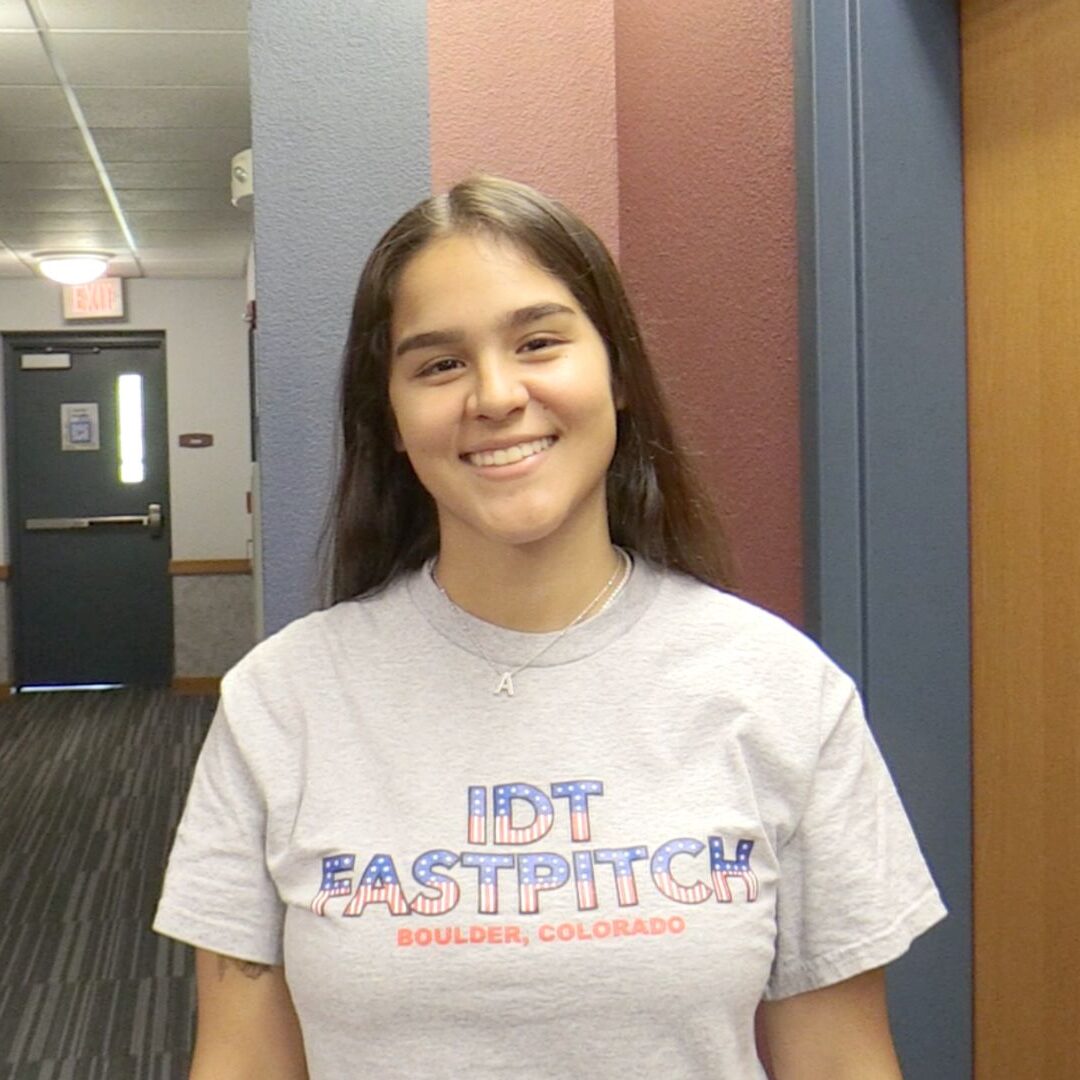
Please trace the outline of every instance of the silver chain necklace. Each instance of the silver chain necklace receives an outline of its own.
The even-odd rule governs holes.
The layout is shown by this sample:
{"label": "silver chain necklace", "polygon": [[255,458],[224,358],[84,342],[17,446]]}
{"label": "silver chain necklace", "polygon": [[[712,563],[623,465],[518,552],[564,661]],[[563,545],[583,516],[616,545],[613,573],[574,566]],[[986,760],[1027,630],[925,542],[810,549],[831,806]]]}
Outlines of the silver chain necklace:
{"label": "silver chain necklace", "polygon": [[[624,589],[629,579],[632,565],[629,555],[621,548],[616,548],[622,560],[606,583],[579,614],[525,662],[511,669],[504,669],[495,664],[479,644],[465,620],[460,618],[462,627],[473,647],[499,677],[493,693],[497,696],[505,692],[510,697],[514,696],[514,677],[534,664],[572,629],[586,619],[622,572],[622,578],[596,613],[598,615],[607,609]],[[457,612],[461,610],[446,592],[435,575],[435,563],[432,563],[430,572],[432,580],[449,605]]]}

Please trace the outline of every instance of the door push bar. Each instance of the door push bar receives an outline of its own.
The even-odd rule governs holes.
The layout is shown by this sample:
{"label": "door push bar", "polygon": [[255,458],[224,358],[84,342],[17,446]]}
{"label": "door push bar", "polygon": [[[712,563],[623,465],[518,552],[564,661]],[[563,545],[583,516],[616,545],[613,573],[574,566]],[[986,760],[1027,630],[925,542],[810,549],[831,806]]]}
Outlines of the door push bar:
{"label": "door push bar", "polygon": [[149,528],[154,538],[162,536],[163,516],[161,503],[150,503],[146,515],[116,515],[85,517],[55,518],[33,518],[25,520],[25,528],[29,531],[62,530],[86,529],[91,527],[113,525],[135,525]]}

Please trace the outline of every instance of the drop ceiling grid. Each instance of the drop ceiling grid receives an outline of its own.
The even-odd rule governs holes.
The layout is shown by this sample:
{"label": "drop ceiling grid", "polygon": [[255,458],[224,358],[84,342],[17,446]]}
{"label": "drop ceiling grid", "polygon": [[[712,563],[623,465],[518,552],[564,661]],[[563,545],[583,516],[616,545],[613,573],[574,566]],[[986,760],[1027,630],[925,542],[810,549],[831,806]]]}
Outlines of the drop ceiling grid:
{"label": "drop ceiling grid", "polygon": [[[251,215],[230,206],[228,174],[231,156],[251,143],[245,0],[191,0],[184,4],[154,0],[37,0],[48,27],[50,45],[75,94],[135,239],[146,276],[241,276],[249,244]],[[110,272],[137,273],[23,0],[0,0],[0,277],[33,276],[30,252],[54,247],[103,248],[119,253]]]}

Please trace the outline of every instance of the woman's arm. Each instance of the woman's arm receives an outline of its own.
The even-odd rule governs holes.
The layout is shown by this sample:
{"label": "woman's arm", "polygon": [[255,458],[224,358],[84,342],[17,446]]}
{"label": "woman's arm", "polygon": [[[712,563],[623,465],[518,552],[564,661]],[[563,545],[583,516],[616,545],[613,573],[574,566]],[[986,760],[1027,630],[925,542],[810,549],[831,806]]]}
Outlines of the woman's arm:
{"label": "woman's arm", "polygon": [[903,1080],[891,1038],[886,1005],[884,970],[879,968],[830,986],[777,1001],[762,1003],[760,1019],[773,1077],[777,1080]]}
{"label": "woman's arm", "polygon": [[307,1080],[308,1076],[300,1027],[285,980],[283,968],[248,962],[196,948],[197,1026],[190,1080]]}

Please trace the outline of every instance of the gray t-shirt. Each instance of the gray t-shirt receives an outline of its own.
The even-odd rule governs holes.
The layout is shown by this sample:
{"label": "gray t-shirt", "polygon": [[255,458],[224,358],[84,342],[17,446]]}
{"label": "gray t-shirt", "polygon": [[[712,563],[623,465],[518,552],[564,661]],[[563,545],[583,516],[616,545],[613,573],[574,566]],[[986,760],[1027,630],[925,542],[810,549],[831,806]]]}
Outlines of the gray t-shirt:
{"label": "gray t-shirt", "polygon": [[226,676],[171,856],[155,930],[206,949],[284,968],[301,1024],[312,1080],[358,1077],[537,1078],[765,1077],[754,1051],[753,1016],[761,998],[780,998],[836,982],[896,958],[945,912],[849,680],[802,633],[743,601],[636,558],[628,587],[610,608],[564,635],[514,679],[515,696],[494,695],[500,671],[522,664],[555,636],[507,631],[467,615],[447,600],[424,570],[403,578],[378,595],[304,617],[258,646]]}

